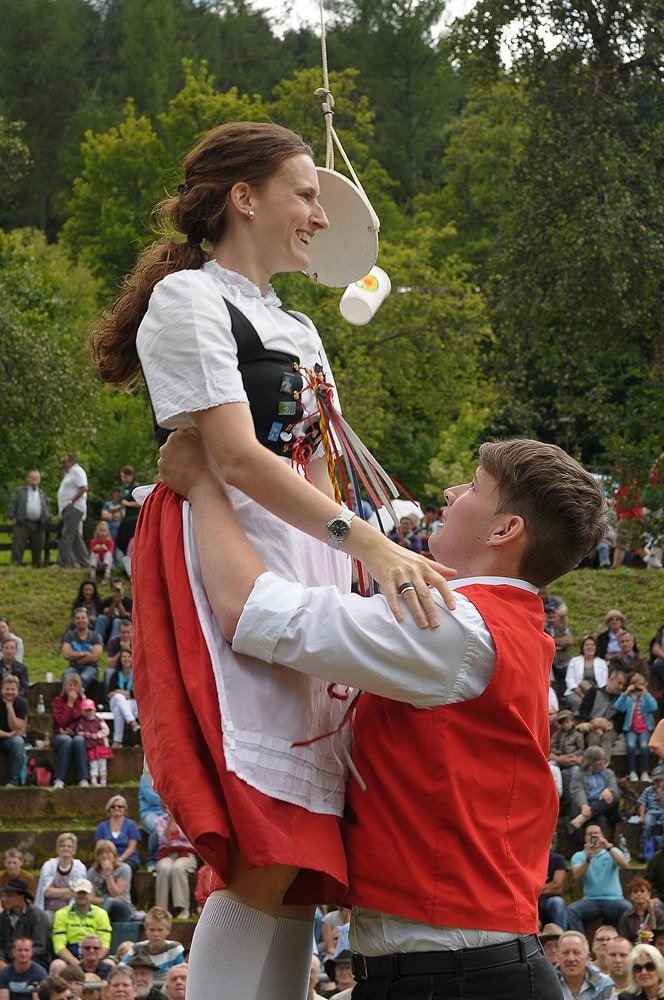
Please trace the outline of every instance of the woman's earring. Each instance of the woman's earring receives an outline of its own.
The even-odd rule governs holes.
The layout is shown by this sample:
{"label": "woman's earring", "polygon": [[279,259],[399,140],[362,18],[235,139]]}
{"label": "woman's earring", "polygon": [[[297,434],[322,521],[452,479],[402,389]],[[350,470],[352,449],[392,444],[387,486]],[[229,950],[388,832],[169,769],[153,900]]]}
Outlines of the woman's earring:
{"label": "woman's earring", "polygon": [[251,222],[255,218],[255,214],[253,210],[249,209],[247,213],[247,217]]}

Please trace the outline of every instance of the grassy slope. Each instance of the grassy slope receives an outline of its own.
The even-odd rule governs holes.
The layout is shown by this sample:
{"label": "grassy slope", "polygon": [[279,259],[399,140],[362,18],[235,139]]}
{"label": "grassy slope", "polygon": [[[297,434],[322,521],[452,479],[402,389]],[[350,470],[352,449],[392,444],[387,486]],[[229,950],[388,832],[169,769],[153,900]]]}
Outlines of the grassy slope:
{"label": "grassy slope", "polygon": [[[24,568],[0,567],[0,615],[8,618],[11,628],[25,640],[26,658],[32,680],[43,679],[46,671],[52,670],[58,678],[64,666],[59,657],[61,636],[68,623],[70,607],[85,572],[77,570],[44,569],[40,571]],[[588,632],[596,634],[604,628],[604,616],[610,607],[619,607],[625,612],[642,651],[647,651],[650,640],[664,620],[664,571],[622,570],[614,571],[581,570],[565,575],[550,588],[551,592],[564,598],[570,610],[570,623],[576,638]],[[102,596],[106,596],[108,589],[102,588]]]}

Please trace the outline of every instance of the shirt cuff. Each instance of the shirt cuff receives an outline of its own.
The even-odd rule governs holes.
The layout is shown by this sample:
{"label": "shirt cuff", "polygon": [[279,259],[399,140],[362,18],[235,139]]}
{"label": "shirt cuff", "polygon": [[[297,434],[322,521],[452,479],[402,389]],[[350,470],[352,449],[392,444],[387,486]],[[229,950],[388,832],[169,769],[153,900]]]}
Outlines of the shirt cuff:
{"label": "shirt cuff", "polygon": [[304,587],[299,583],[287,581],[273,572],[266,572],[257,578],[251,593],[245,604],[233,638],[232,647],[234,652],[244,654],[269,663],[273,662],[274,650],[293,615],[302,604]]}

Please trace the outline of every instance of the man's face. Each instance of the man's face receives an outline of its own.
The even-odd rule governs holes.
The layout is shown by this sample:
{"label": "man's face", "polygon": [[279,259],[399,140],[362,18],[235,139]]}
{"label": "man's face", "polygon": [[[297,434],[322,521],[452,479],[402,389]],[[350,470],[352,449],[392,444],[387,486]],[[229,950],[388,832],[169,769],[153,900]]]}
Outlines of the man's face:
{"label": "man's face", "polygon": [[85,968],[89,970],[96,969],[99,962],[102,948],[101,939],[91,936],[87,936],[83,941],[81,946],[82,956],[82,963]]}
{"label": "man's face", "polygon": [[20,893],[9,891],[5,891],[2,896],[3,907],[15,914],[19,914],[23,912],[26,901],[24,896]]}
{"label": "man's face", "polygon": [[611,929],[603,928],[595,934],[592,943],[592,949],[597,959],[601,956],[606,957],[606,953],[609,943],[618,936],[615,930],[611,931]]}
{"label": "man's face", "polygon": [[558,956],[559,966],[564,977],[574,979],[582,974],[588,962],[589,956],[587,951],[580,937],[574,936],[560,940],[558,947]]}
{"label": "man's face", "polygon": [[544,953],[551,963],[555,967],[558,963],[558,938],[553,938],[544,942],[542,946]]}
{"label": "man's face", "polygon": [[618,643],[623,656],[628,655],[633,652],[634,646],[634,639],[630,632],[622,632],[618,638]]}
{"label": "man's face", "polygon": [[74,623],[76,628],[80,631],[87,631],[89,624],[89,619],[87,611],[81,609],[75,612],[74,617]]}
{"label": "man's face", "polygon": [[601,836],[601,827],[592,824],[588,826],[587,825],[584,836],[584,849],[587,850],[596,846]]}
{"label": "man's face", "polygon": [[22,859],[12,856],[5,856],[5,868],[12,879],[18,877],[22,867]]}
{"label": "man's face", "polygon": [[611,694],[618,694],[625,688],[626,680],[624,673],[615,673],[610,676],[606,685],[606,690]]}
{"label": "man's face", "polygon": [[118,580],[114,580],[112,583],[112,593],[114,597],[120,597],[124,596],[124,585],[122,581]]}
{"label": "man's face", "polygon": [[86,891],[78,891],[75,895],[76,907],[81,911],[87,910],[89,906],[90,894]]}
{"label": "man's face", "polygon": [[165,924],[149,922],[145,924],[145,932],[152,951],[158,951],[162,949],[168,934],[169,929]]}
{"label": "man's face", "polygon": [[121,641],[127,641],[131,640],[132,632],[132,627],[130,623],[124,623],[120,625],[119,637]]}
{"label": "man's face", "polygon": [[12,663],[16,656],[17,646],[15,640],[11,639],[5,639],[2,644],[3,656],[6,663]]}
{"label": "man's face", "polygon": [[557,608],[551,608],[545,612],[545,616],[547,625],[551,627],[554,627],[558,625],[560,621],[560,616],[559,612]]}
{"label": "man's face", "polygon": [[108,994],[109,1000],[133,1000],[136,996],[136,989],[133,984],[130,977],[124,974],[118,974],[114,976],[109,985]]}
{"label": "man's face", "polygon": [[18,696],[19,692],[19,687],[14,681],[3,683],[1,687],[2,697],[5,702],[13,703]]}
{"label": "man's face", "polygon": [[610,975],[618,977],[622,976],[625,972],[628,957],[632,948],[628,941],[619,938],[610,941],[607,945],[606,950],[606,960]]}
{"label": "man's face", "polygon": [[15,966],[18,971],[22,971],[28,968],[33,957],[33,944],[29,941],[25,939],[20,939],[13,944],[13,957]]}
{"label": "man's face", "polygon": [[153,984],[155,976],[155,969],[148,967],[134,967],[134,971],[138,987],[139,986],[150,986]]}
{"label": "man's face", "polygon": [[169,972],[166,983],[166,990],[168,997],[172,1000],[184,1000],[185,996],[188,969],[175,966]]}
{"label": "man's face", "polygon": [[39,470],[32,470],[28,473],[26,481],[28,485],[39,487],[41,480],[41,476]]}
{"label": "man's face", "polygon": [[483,551],[495,519],[495,511],[498,501],[497,482],[481,465],[476,471],[471,482],[448,488],[443,492],[447,503],[439,528],[430,538],[429,547],[436,560],[457,569],[460,578],[473,570],[478,555]]}

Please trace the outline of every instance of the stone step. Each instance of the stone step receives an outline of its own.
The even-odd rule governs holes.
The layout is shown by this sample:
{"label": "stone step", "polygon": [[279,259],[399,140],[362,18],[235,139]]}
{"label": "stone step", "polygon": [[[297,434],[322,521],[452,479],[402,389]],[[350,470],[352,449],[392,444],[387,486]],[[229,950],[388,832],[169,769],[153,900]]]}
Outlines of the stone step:
{"label": "stone step", "polygon": [[[114,784],[133,781],[138,782],[143,769],[143,754],[142,747],[138,743],[133,746],[124,746],[120,749],[113,750],[114,757],[108,761],[108,779]],[[39,750],[34,744],[28,751],[28,760],[32,757],[48,760],[53,767],[55,761],[53,750],[50,746]],[[5,785],[9,777],[8,760],[6,754],[0,754],[0,785]],[[76,776],[72,762],[66,777],[66,785],[75,784]],[[127,735],[127,743],[130,736],[130,730]],[[0,817],[4,814],[0,809]],[[132,732],[131,738],[136,739]],[[8,793],[15,791],[10,789]]]}
{"label": "stone step", "polygon": [[43,827],[55,827],[75,820],[80,825],[95,825],[106,817],[105,804],[112,794],[121,794],[127,799],[129,816],[138,821],[138,784],[124,782],[104,788],[98,787],[80,788],[76,786],[61,789],[29,787],[0,789],[0,813],[4,826],[29,825],[31,821]]}

